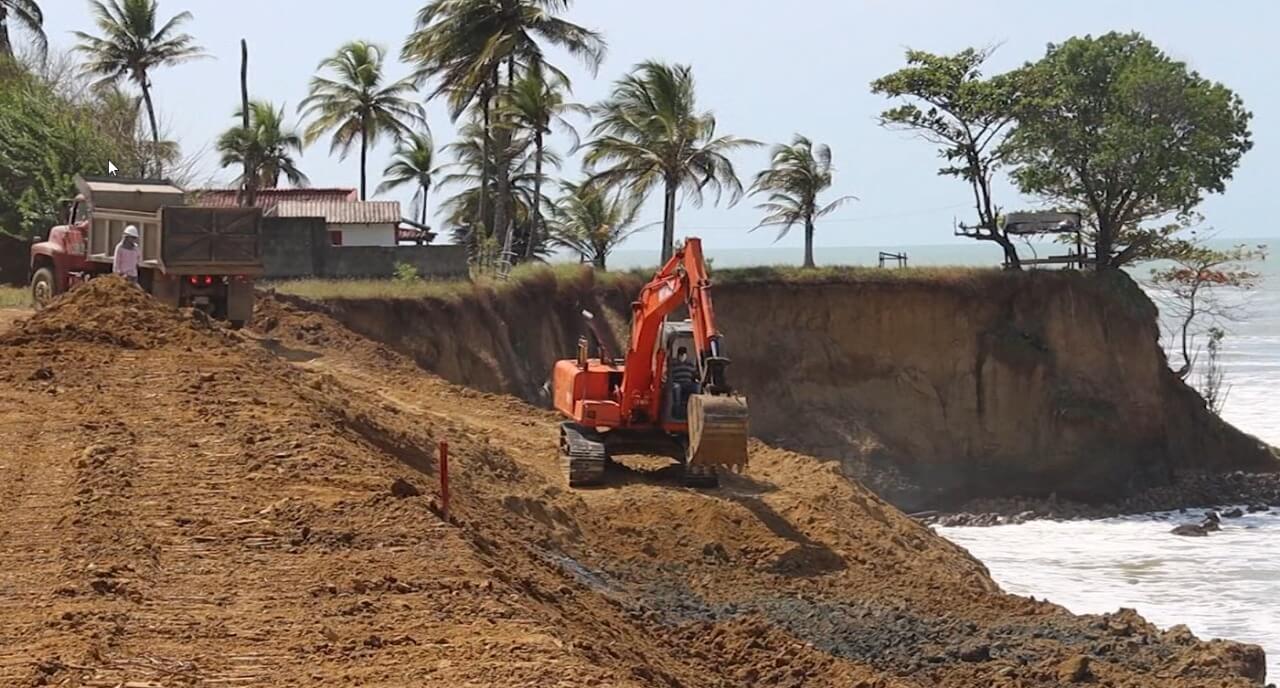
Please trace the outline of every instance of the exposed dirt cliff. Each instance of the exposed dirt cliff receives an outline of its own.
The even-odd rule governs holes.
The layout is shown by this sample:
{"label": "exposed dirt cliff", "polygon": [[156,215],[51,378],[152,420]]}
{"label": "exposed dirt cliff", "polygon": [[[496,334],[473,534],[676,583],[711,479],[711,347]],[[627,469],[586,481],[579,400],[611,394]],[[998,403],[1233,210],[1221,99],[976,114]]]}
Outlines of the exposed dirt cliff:
{"label": "exposed dirt cliff", "polygon": [[[1091,502],[1108,501],[1169,480],[1179,471],[1276,470],[1272,450],[1209,413],[1198,396],[1170,372],[1159,342],[1155,308],[1136,285],[1122,274],[1104,278],[1071,273],[1006,273],[978,271],[918,275],[865,271],[805,282],[762,276],[729,276],[715,287],[717,313],[732,359],[731,380],[750,396],[753,434],[778,445],[843,462],[846,469],[904,508],[947,508],[976,497],[1053,496]],[[499,290],[479,289],[455,299],[328,301],[324,309],[355,330],[385,343],[447,379],[486,391],[512,393],[534,403],[545,399],[544,383],[553,361],[571,354],[583,329],[582,308],[604,314],[613,330],[612,350],[626,330],[630,301],[642,280],[635,276],[613,276],[603,284],[587,272],[570,279],[547,272]]]}

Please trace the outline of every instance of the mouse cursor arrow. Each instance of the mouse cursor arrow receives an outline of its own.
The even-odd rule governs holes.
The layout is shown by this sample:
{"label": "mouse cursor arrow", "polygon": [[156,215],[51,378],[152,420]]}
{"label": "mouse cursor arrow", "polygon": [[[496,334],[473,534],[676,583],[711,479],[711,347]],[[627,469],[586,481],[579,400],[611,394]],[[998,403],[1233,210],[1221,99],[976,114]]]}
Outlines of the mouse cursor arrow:
{"label": "mouse cursor arrow", "polygon": [[108,160],[108,174],[112,176],[117,176],[119,171],[116,165],[112,162]]}

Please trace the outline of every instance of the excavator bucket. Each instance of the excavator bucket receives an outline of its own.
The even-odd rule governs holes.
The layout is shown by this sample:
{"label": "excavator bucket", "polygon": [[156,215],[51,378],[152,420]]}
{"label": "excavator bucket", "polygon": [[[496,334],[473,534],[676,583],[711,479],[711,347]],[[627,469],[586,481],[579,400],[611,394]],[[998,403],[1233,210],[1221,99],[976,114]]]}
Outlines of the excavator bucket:
{"label": "excavator bucket", "polygon": [[707,394],[695,394],[690,396],[688,407],[688,430],[689,434],[688,463],[694,466],[722,466],[739,467],[747,464],[748,412],[746,398],[739,396],[715,396]]}

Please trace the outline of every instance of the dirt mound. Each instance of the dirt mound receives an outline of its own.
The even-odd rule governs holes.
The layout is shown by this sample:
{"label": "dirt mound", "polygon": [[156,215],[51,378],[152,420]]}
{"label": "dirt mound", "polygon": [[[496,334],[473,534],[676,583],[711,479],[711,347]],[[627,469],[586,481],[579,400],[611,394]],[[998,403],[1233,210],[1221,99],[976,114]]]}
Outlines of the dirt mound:
{"label": "dirt mound", "polygon": [[[1000,594],[980,563],[840,474],[834,465],[753,441],[750,471],[709,492],[681,488],[662,472],[614,467],[604,489],[568,491],[554,459],[558,418],[514,399],[454,386],[327,319],[266,300],[258,322],[271,333],[215,337],[177,312],[156,313],[146,299],[106,284],[104,296],[71,295],[0,345],[0,445],[22,448],[0,459],[0,685],[361,685],[646,686],[1056,686],[1062,678],[1119,686],[1257,686],[1260,649],[1229,643],[1202,643],[1183,631],[1163,633],[1130,614],[1078,618],[1049,603]],[[96,298],[137,315],[84,328],[58,313],[77,298]],[[448,518],[442,513],[437,446],[444,440],[450,451],[452,496]]]}
{"label": "dirt mound", "polygon": [[114,344],[128,349],[150,349],[170,344],[187,343],[191,340],[203,338],[213,330],[213,323],[201,312],[189,310],[175,310],[156,301],[140,289],[115,276],[96,278],[59,296],[45,308],[3,336],[9,342],[37,339],[94,341]]}

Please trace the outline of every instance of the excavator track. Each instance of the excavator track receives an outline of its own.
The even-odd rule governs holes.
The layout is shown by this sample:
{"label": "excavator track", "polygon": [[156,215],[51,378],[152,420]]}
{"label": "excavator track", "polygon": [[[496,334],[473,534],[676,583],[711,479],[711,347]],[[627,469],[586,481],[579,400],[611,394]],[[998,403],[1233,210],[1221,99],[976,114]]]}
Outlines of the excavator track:
{"label": "excavator track", "polygon": [[566,422],[561,424],[560,441],[560,458],[561,466],[571,487],[593,486],[603,483],[608,459],[608,455],[604,444],[597,433],[574,423]]}

